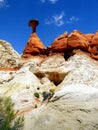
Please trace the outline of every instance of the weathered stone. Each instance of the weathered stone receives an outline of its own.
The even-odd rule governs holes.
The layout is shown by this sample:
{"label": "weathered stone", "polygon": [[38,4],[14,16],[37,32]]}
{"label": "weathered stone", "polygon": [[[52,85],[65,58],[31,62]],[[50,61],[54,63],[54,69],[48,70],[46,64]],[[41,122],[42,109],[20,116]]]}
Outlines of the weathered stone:
{"label": "weathered stone", "polygon": [[67,49],[76,49],[74,48],[80,49],[87,50],[89,41],[88,40],[82,33],[76,30],[74,30],[69,36],[67,42],[68,40]]}
{"label": "weathered stone", "polygon": [[[77,130],[81,129],[86,130],[90,130],[94,129],[97,130],[98,128],[97,121],[98,123],[98,108],[97,110],[98,104],[98,87],[97,82],[98,72],[98,68],[97,61],[94,61],[96,60],[90,58],[87,54],[81,51],[78,51],[74,56],[70,57],[70,58],[67,62],[62,60],[63,62],[57,62],[56,59],[59,59],[55,56],[52,56],[48,58],[42,63],[41,67],[42,67],[44,72],[46,71],[50,71],[50,69],[52,74],[53,70],[57,70],[56,64],[58,67],[59,65],[59,73],[62,69],[62,73],[69,72],[65,74],[65,77],[61,83],[57,86],[55,92],[54,90],[54,95],[50,100],[50,101],[47,105],[43,103],[41,106],[36,109],[33,110],[25,115],[26,119],[25,120],[25,125],[24,130],[28,129],[29,130],[33,128],[36,130],[58,130]],[[55,60],[55,63],[54,61],[52,65],[52,60]],[[59,60],[61,61],[62,57],[58,57],[61,58]],[[48,66],[48,67],[45,66],[49,65]]]}
{"label": "weathered stone", "polygon": [[98,30],[93,37],[92,39],[92,43],[90,44],[94,45],[97,45],[98,47]]}
{"label": "weathered stone", "polygon": [[28,41],[23,53],[22,57],[26,57],[27,55],[27,58],[30,54],[32,56],[33,55],[37,55],[44,54],[44,53],[46,49],[46,48],[43,44],[41,40],[39,38],[36,33],[32,33]]}
{"label": "weathered stone", "polygon": [[92,43],[92,39],[94,35],[94,34],[89,33],[84,35],[88,40],[90,44]]}
{"label": "weathered stone", "polygon": [[54,40],[54,42],[52,43],[50,47],[49,46],[47,50],[50,54],[53,53],[64,53],[64,52],[67,48],[67,41],[68,33],[66,32]]}
{"label": "weathered stone", "polygon": [[22,57],[25,58],[29,58],[35,55],[37,55],[44,54],[46,49],[46,48],[43,44],[39,37],[37,36],[36,31],[36,27],[38,26],[39,22],[38,20],[34,19],[33,19],[29,21],[29,26],[33,27],[32,28],[32,33],[30,37],[24,50],[23,53]]}
{"label": "weathered stone", "polygon": [[12,67],[10,68],[17,67],[18,66],[20,57],[18,53],[12,48],[11,44],[3,40],[0,40],[0,66],[1,68],[6,67]]}
{"label": "weathered stone", "polygon": [[39,22],[37,19],[33,19],[29,21],[29,26],[33,27],[32,28],[32,31],[33,33],[36,32],[36,27],[38,26]]}
{"label": "weathered stone", "polygon": [[68,38],[68,32],[64,32],[64,34],[62,34],[58,37],[54,40],[60,40],[66,38]]}
{"label": "weathered stone", "polygon": [[[98,118],[98,81],[97,83],[98,75],[98,65],[97,61],[89,57],[86,52],[84,52],[79,50],[77,51],[76,51],[74,55],[69,58],[69,60],[65,61],[64,57],[60,54],[53,55],[45,58],[39,57],[34,57],[22,65],[20,69],[16,71],[17,70],[10,70],[4,71],[6,70],[0,70],[0,95],[4,96],[10,96],[13,101],[15,104],[14,108],[20,112],[17,114],[24,114],[25,116],[25,121],[23,130],[32,130],[30,129],[39,130],[58,130],[56,129],[65,130],[77,130],[81,129],[86,130],[92,130],[93,128],[96,130],[98,129],[98,124],[97,126]],[[42,96],[45,91],[49,95],[51,91],[52,91],[54,95],[51,95],[45,100],[46,97]],[[34,96],[34,92],[39,94],[39,99]]]}
{"label": "weathered stone", "polygon": [[98,30],[93,37],[91,43],[89,45],[89,51],[92,55],[93,58],[97,56],[93,56],[96,55],[98,55]]}
{"label": "weathered stone", "polygon": [[[55,39],[53,43],[50,48],[50,50],[52,53],[56,52],[56,54],[49,56],[42,57],[39,55],[44,53],[41,51],[46,49],[35,33],[32,34],[28,42],[29,46],[23,55],[28,57],[33,55],[33,58],[27,59],[21,57],[21,67],[16,67],[9,68],[4,66],[0,71],[0,95],[5,97],[6,96],[10,96],[12,100],[15,104],[14,109],[19,110],[19,114],[24,114],[25,118],[25,121],[23,130],[70,130],[98,130],[98,71],[98,56],[96,46],[97,48],[97,32],[95,35],[91,34],[87,34],[83,35],[80,31],[75,31],[68,36],[66,33]],[[65,60],[64,56],[60,53],[65,53],[63,52],[67,51],[71,53],[69,59]],[[5,54],[1,53],[1,58],[5,56],[10,53],[3,51]],[[35,93],[39,93],[39,98],[35,98]],[[69,39],[68,47],[67,44],[67,39]],[[43,93],[47,93],[46,97]],[[73,50],[67,50],[71,48]],[[0,47],[3,46],[1,43]],[[93,40],[95,36],[95,41]],[[82,49],[86,52],[80,50]],[[94,59],[90,58],[93,57]],[[33,43],[34,40],[34,45]],[[31,51],[30,49],[31,46]]]}

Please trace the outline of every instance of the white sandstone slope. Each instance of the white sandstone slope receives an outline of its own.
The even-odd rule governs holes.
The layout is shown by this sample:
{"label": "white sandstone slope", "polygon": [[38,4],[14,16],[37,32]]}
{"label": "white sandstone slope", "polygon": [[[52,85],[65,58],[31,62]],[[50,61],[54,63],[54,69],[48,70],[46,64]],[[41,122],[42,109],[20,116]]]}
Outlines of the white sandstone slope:
{"label": "white sandstone slope", "polygon": [[0,40],[0,67],[14,67],[18,66],[20,57],[18,53],[12,48],[11,44],[3,40]]}
{"label": "white sandstone slope", "polygon": [[[24,129],[22,130],[98,130],[98,74],[98,61],[95,60],[90,58],[85,52],[79,50],[72,56],[67,60],[65,60],[63,56],[59,54],[54,55],[44,58],[40,57],[34,57],[26,61],[21,59],[21,67],[18,71],[14,70],[15,71],[7,70],[9,71],[0,70],[0,95],[5,96],[10,96],[15,103],[15,109],[20,110],[20,113],[24,113],[25,115],[25,122]],[[46,101],[43,97],[42,94],[44,92],[50,93],[50,89],[54,91],[54,95],[52,95],[51,99],[46,97]],[[39,99],[34,96],[35,91],[36,92],[40,95]]]}
{"label": "white sandstone slope", "polygon": [[87,101],[96,100],[98,97],[98,89],[96,88],[94,88],[90,86],[88,86],[84,84],[74,84],[66,86],[60,90],[56,92],[50,101],[53,102],[59,99],[65,97],[63,98],[67,101]]}
{"label": "white sandstone slope", "polygon": [[[32,114],[30,111],[29,115],[26,115],[26,120],[25,129],[34,130],[32,129],[39,130],[97,130],[98,128],[98,85],[97,81],[98,77],[98,62],[92,59],[85,53],[81,51],[78,51],[74,56],[70,57],[68,61],[65,61],[62,56],[60,57],[61,56],[56,57],[56,55],[46,59],[42,64],[41,67],[40,71],[46,73],[46,75],[48,71],[48,78],[51,71],[53,75],[56,72],[61,76],[64,74],[64,76],[61,81],[56,87],[55,93],[48,104],[46,105],[44,104],[39,107],[36,109],[32,110]],[[54,76],[55,83],[56,81],[58,81],[58,76]],[[56,63],[56,59],[58,59],[57,61]],[[53,80],[52,78],[52,82],[54,82]]]}

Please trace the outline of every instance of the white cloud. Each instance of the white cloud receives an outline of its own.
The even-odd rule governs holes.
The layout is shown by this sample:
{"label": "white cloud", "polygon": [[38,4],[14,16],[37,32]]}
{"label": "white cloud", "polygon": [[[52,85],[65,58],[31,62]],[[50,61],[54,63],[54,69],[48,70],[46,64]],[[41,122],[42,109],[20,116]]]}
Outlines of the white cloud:
{"label": "white cloud", "polygon": [[0,3],[4,2],[4,0],[0,0]]}
{"label": "white cloud", "polygon": [[0,8],[9,7],[9,6],[6,0],[0,0]]}
{"label": "white cloud", "polygon": [[48,2],[52,2],[50,3],[54,4],[59,0],[39,0],[43,3]]}
{"label": "white cloud", "polygon": [[0,0],[0,8],[4,6],[5,1],[4,0]]}
{"label": "white cloud", "polygon": [[43,3],[45,3],[45,0],[39,0]]}
{"label": "white cloud", "polygon": [[53,5],[55,3],[59,0],[49,0]]}
{"label": "white cloud", "polygon": [[79,21],[79,18],[75,16],[73,16],[69,18],[70,19],[66,21],[66,24],[69,24]]}
{"label": "white cloud", "polygon": [[59,27],[63,25],[64,25],[64,14],[65,16],[64,12],[60,12],[62,13],[54,15],[50,18],[46,19],[45,23],[49,25],[52,24],[53,24]]}

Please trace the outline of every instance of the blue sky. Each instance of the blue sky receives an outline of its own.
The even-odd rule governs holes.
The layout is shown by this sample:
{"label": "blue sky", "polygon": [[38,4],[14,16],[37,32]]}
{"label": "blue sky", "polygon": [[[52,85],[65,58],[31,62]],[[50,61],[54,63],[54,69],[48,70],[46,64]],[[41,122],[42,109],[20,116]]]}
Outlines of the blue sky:
{"label": "blue sky", "polygon": [[74,29],[80,30],[84,33],[95,33],[98,28],[98,0],[0,0],[0,39],[6,40],[7,41],[11,43],[14,48],[18,53],[22,53],[24,48],[25,47],[30,35],[32,31],[30,27],[28,27],[28,21],[34,18],[38,19],[40,23],[38,27],[37,28],[37,33],[40,38],[45,45],[48,46],[53,42],[55,38],[66,31],[70,34]]}

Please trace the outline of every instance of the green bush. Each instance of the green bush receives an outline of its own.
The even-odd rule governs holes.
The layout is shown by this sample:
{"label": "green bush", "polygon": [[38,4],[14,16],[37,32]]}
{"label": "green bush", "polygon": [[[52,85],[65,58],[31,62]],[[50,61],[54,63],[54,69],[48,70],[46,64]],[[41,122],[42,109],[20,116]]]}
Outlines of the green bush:
{"label": "green bush", "polygon": [[54,89],[50,89],[50,92],[53,96],[55,91]]}
{"label": "green bush", "polygon": [[54,89],[50,89],[50,92],[43,91],[45,92],[42,93],[43,99],[43,101],[48,100],[49,103],[49,101],[52,97],[54,94]]}
{"label": "green bush", "polygon": [[21,130],[22,126],[23,128],[24,121],[24,117],[22,116],[18,116],[20,117],[16,118],[16,114],[19,112],[15,112],[13,108],[14,104],[14,102],[13,104],[10,98],[6,98],[4,99],[0,98],[0,130]]}
{"label": "green bush", "polygon": [[39,98],[40,96],[38,92],[35,92],[34,95],[35,97]]}

